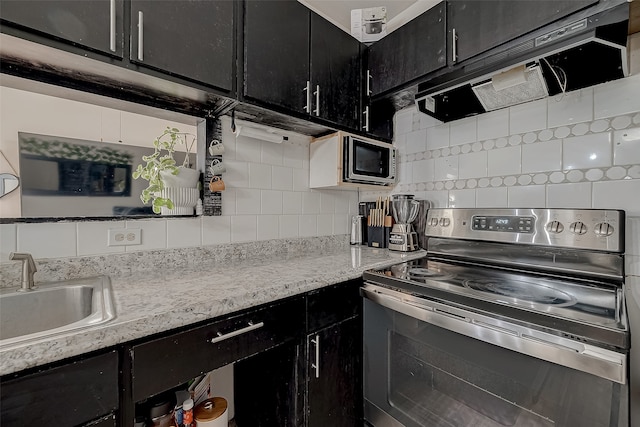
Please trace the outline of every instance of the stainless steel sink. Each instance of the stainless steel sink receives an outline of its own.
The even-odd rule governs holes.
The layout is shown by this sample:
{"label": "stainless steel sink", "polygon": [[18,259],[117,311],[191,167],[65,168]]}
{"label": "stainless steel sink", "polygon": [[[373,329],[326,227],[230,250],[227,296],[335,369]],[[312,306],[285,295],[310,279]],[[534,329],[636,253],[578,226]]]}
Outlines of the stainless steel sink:
{"label": "stainless steel sink", "polygon": [[28,341],[46,338],[50,336],[86,328],[107,322],[115,317],[110,280],[106,275],[96,277],[55,282],[40,284],[32,290],[27,292],[17,292],[15,288],[2,290],[0,294],[0,348],[21,344]]}

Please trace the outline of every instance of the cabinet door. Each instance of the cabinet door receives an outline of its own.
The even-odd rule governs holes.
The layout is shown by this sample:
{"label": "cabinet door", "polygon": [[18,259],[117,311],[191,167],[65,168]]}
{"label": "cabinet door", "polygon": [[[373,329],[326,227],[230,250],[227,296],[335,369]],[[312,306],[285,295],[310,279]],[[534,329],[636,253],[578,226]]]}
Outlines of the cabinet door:
{"label": "cabinet door", "polygon": [[0,16],[4,23],[8,22],[84,47],[122,57],[124,36],[123,15],[123,0],[95,0],[91,1],[63,0],[36,0],[32,1],[16,0],[3,0],[0,9]]}
{"label": "cabinet door", "polygon": [[463,61],[485,51],[543,26],[592,4],[596,4],[598,0],[523,0],[519,1],[501,0],[465,0],[448,1],[448,35],[451,39],[455,38],[455,59],[453,49],[453,43],[449,43],[450,46],[448,56],[450,63]]}
{"label": "cabinet door", "polygon": [[[118,381],[119,377],[118,366],[118,353],[114,351],[108,353],[81,360],[12,379],[3,379],[0,389],[1,409],[0,426],[44,426],[49,424],[72,426],[82,424],[118,409]],[[106,418],[113,420],[113,415]]]}
{"label": "cabinet door", "polygon": [[442,2],[370,46],[368,54],[368,67],[371,77],[370,85],[372,94],[374,96],[399,87],[446,65],[446,47],[445,4]]}
{"label": "cabinet door", "polygon": [[355,130],[359,127],[360,95],[360,43],[353,37],[323,18],[312,12],[311,17],[311,78],[313,94],[313,109],[311,114]]}
{"label": "cabinet door", "polygon": [[250,0],[245,3],[244,50],[244,94],[246,98],[282,108],[289,111],[304,113],[312,94],[305,90],[309,77],[309,10],[297,1],[293,0],[268,1]]}
{"label": "cabinet door", "polygon": [[142,65],[194,80],[227,91],[232,91],[234,54],[233,43],[234,27],[233,23],[234,11],[234,2],[223,0],[191,0],[183,1],[131,0],[131,60]]}
{"label": "cabinet door", "polygon": [[309,376],[307,387],[307,395],[308,427],[345,427],[362,426],[362,411],[361,360],[362,348],[361,317],[357,316],[311,335],[307,339],[307,345],[309,358],[308,367]]}

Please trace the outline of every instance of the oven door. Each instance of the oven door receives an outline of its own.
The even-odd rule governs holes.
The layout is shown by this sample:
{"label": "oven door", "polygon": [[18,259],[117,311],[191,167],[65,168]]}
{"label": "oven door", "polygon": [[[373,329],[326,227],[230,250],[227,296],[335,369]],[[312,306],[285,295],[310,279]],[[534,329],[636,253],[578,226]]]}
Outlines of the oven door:
{"label": "oven door", "polygon": [[[544,341],[547,337],[533,330],[522,331],[522,326],[493,320],[479,313],[470,312],[366,283],[362,290],[364,301],[364,374],[365,420],[375,427],[458,426],[545,426],[564,427],[585,426],[620,427],[628,425],[628,387],[626,383],[626,355],[577,343],[558,344]],[[555,363],[543,359],[555,359]]]}

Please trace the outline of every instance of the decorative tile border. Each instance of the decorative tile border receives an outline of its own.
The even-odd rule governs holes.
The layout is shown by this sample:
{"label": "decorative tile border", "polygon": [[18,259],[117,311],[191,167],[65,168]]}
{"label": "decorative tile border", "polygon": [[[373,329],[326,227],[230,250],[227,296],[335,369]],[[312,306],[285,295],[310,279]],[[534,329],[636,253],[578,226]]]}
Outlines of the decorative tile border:
{"label": "decorative tile border", "polygon": [[[486,188],[552,184],[640,179],[640,165],[616,165],[608,167],[541,172],[477,178],[411,183],[402,183],[396,187],[396,191],[423,191]],[[417,161],[504,148],[510,146],[515,146],[571,137],[621,130],[634,126],[640,125],[640,113],[633,115],[626,115],[605,119],[601,119],[588,123],[579,123],[572,126],[565,126],[499,138],[453,146],[400,156],[400,163],[407,163]]]}

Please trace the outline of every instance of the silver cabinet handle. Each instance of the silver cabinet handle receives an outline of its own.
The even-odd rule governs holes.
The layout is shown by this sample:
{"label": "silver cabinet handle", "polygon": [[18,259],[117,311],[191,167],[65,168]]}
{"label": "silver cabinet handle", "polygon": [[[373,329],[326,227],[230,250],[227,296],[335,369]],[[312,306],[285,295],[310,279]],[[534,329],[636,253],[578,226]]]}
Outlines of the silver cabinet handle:
{"label": "silver cabinet handle", "polygon": [[218,333],[218,336],[211,339],[210,343],[214,344],[236,336],[258,329],[264,327],[264,322],[261,322],[254,324],[251,322],[249,322],[248,326],[245,327],[226,334]]}
{"label": "silver cabinet handle", "polygon": [[457,42],[458,38],[457,33],[455,28],[453,28],[452,31],[452,63],[456,62],[458,57],[457,52]]}
{"label": "silver cabinet handle", "polygon": [[315,362],[311,366],[315,371],[315,377],[319,379],[320,371],[320,344],[319,335],[316,335],[314,340],[313,338],[311,341],[314,345],[315,343]]}
{"label": "silver cabinet handle", "polygon": [[366,86],[366,95],[368,96],[372,95],[372,91],[371,86],[372,76],[369,69],[368,71],[367,69],[367,74],[366,81],[367,79]]}
{"label": "silver cabinet handle", "polygon": [[314,112],[316,116],[320,116],[320,87],[318,84],[316,87],[316,91],[314,91],[314,94],[316,98],[315,100],[316,104],[316,107]]}
{"label": "silver cabinet handle", "polygon": [[305,88],[304,87],[303,92],[306,92],[306,103],[304,108],[303,108],[305,112],[310,113],[311,95],[311,82],[307,80]]}
{"label": "silver cabinet handle", "polygon": [[116,0],[110,0],[110,49],[112,52],[116,52]]}
{"label": "silver cabinet handle", "polygon": [[139,10],[138,15],[138,54],[137,56],[139,61],[143,61],[143,23],[144,25],[143,18],[143,12]]}
{"label": "silver cabinet handle", "polygon": [[365,124],[362,129],[368,132],[369,130],[369,107],[368,105],[365,109],[364,113],[363,113],[365,117]]}

